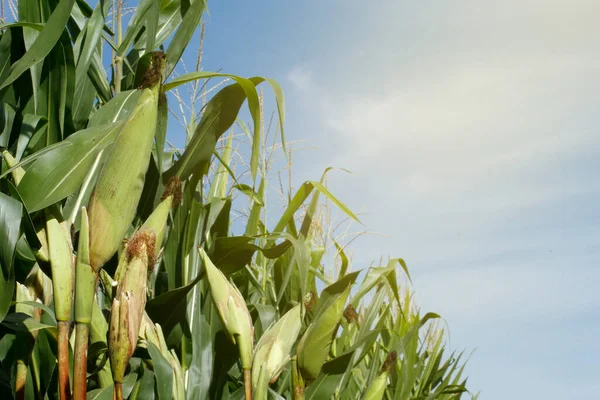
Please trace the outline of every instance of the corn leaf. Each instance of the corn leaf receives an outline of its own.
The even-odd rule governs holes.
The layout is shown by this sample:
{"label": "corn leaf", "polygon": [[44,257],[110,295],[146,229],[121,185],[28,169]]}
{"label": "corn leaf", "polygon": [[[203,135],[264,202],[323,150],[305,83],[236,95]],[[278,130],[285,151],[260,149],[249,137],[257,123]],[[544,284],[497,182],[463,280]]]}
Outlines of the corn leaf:
{"label": "corn leaf", "polygon": [[67,138],[64,145],[56,148],[52,151],[46,153],[35,161],[27,171],[19,185],[18,189],[29,211],[34,212],[63,199],[78,189],[86,175],[98,152],[102,150],[113,143],[122,125],[121,123],[111,123],[94,127],[80,131]]}
{"label": "corn leaf", "polygon": [[6,79],[0,84],[0,90],[12,83],[22,74],[34,65],[42,61],[50,52],[58,41],[64,30],[71,13],[75,0],[62,0],[58,5],[50,17],[34,43],[24,56],[11,66],[10,72]]}
{"label": "corn leaf", "polygon": [[0,321],[2,321],[6,315],[10,306],[15,288],[15,272],[13,266],[13,260],[17,242],[20,236],[20,222],[22,214],[22,204],[2,193],[0,193],[0,230],[3,234],[3,239],[0,245]]}

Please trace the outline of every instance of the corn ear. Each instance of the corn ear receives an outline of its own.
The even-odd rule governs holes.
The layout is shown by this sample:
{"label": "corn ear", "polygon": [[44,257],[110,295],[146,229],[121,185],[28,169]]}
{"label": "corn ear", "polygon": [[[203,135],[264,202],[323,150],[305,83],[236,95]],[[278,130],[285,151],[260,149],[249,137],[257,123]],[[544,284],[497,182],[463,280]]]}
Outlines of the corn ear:
{"label": "corn ear", "polygon": [[71,309],[73,301],[74,274],[73,261],[73,255],[70,234],[64,224],[58,221],[54,213],[47,212],[46,231],[48,242],[48,250],[52,273],[52,277],[55,313],[57,321],[69,321],[71,314]]}
{"label": "corn ear", "polygon": [[157,102],[159,86],[149,89],[144,89],[137,104],[130,117],[123,126],[101,171],[96,185],[91,197],[88,209],[90,229],[90,259],[92,268],[97,272],[117,251],[123,238],[130,226],[135,214],[143,188],[145,176],[151,154],[157,115]]}
{"label": "corn ear", "polygon": [[[21,167],[16,167],[11,173],[15,186],[18,186],[25,173],[24,169]],[[9,168],[13,168],[17,164],[17,160],[12,156],[7,149],[2,150],[2,155],[6,163]]]}
{"label": "corn ear", "polygon": [[211,297],[217,309],[219,316],[228,335],[233,342],[238,346],[242,368],[245,370],[250,370],[252,362],[254,330],[251,317],[244,300],[242,296],[238,290],[212,262],[202,248],[197,249],[204,264],[210,288]]}
{"label": "corn ear", "polygon": [[88,324],[91,322],[92,314],[92,307],[94,299],[95,285],[97,276],[94,272],[90,264],[89,247],[89,223],[86,209],[83,207],[81,211],[81,225],[79,237],[76,271],[75,301],[75,322]]}
{"label": "corn ear", "polygon": [[140,231],[131,238],[126,249],[128,260],[124,276],[117,286],[115,298],[113,299],[109,332],[109,354],[114,382],[122,383],[128,362],[135,349],[146,302],[146,279],[149,261],[153,257],[155,236],[152,232]]}
{"label": "corn ear", "polygon": [[264,399],[268,390],[268,384],[275,379],[290,359],[290,353],[294,344],[298,337],[302,325],[301,314],[301,305],[297,305],[286,313],[285,315],[265,332],[257,344],[254,354],[252,370],[252,382],[256,400]]}
{"label": "corn ear", "polygon": [[387,381],[389,374],[390,369],[394,366],[396,361],[397,355],[395,351],[391,351],[388,355],[382,367],[380,372],[377,377],[373,380],[365,392],[362,400],[379,400],[383,399],[387,385]]}
{"label": "corn ear", "polygon": [[167,225],[169,215],[171,208],[176,207],[181,201],[181,181],[176,177],[172,177],[168,182],[159,204],[141,227],[140,230],[151,230],[156,234],[155,259],[159,255]]}
{"label": "corn ear", "polygon": [[307,329],[297,345],[298,367],[305,381],[309,382],[316,379],[323,365],[327,359],[341,319],[344,311],[344,306],[350,292],[350,288],[349,284],[344,291],[331,297],[327,306],[321,307],[319,312]]}
{"label": "corn ear", "polygon": [[387,387],[388,371],[379,374],[371,383],[365,392],[364,397],[363,395],[363,400],[382,400],[385,393],[386,385]]}

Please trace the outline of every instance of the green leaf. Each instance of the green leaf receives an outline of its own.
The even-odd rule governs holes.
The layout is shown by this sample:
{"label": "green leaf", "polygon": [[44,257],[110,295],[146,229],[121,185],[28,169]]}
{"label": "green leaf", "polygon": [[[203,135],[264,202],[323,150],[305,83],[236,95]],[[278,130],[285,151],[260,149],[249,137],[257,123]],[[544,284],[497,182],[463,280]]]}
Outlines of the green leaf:
{"label": "green leaf", "polygon": [[[15,27],[26,27],[34,29],[39,32],[41,32],[46,24],[30,22],[14,22],[12,23],[6,23],[0,24],[0,30],[9,29]],[[10,61],[10,59],[7,60]]]}
{"label": "green leaf", "polygon": [[28,146],[30,140],[35,134],[39,135],[41,131],[47,128],[48,121],[47,117],[39,115],[31,114],[24,114],[21,126],[21,131],[18,140],[17,145],[17,149],[15,153],[15,159],[20,160],[23,154]]}
{"label": "green leaf", "polygon": [[4,319],[9,309],[15,288],[15,272],[13,267],[13,263],[16,246],[21,233],[20,229],[22,212],[22,204],[0,192],[0,232],[2,232],[2,240],[0,244],[0,322]]}
{"label": "green leaf", "polygon": [[204,315],[200,313],[200,291],[197,290],[195,296],[196,307],[197,313],[193,316],[192,331],[192,346],[193,355],[191,363],[188,370],[188,382],[193,382],[193,384],[188,386],[186,397],[187,400],[191,400],[208,398],[213,369],[213,346],[210,327]]}
{"label": "green leaf", "polygon": [[297,191],[293,198],[288,202],[287,207],[280,219],[275,227],[272,232],[275,233],[282,233],[288,224],[293,218],[295,213],[297,212],[308,197],[314,188],[314,186],[309,182],[304,182]]}
{"label": "green leaf", "polygon": [[[170,82],[163,87],[165,91],[172,89],[182,84],[195,80],[219,76],[232,78],[238,82],[222,89],[209,101],[191,140],[182,156],[171,169],[165,172],[165,179],[175,175],[181,180],[185,180],[195,171],[203,171],[210,161],[219,139],[235,122],[240,109],[247,97],[248,107],[253,118],[255,131],[260,131],[260,113],[258,97],[253,79],[247,79],[232,75],[208,72],[198,72],[185,75]],[[256,174],[257,163],[254,167],[253,178]]]}
{"label": "green leaf", "polygon": [[98,153],[105,148],[113,143],[121,128],[122,123],[111,123],[97,126],[80,131],[68,137],[63,146],[58,147],[38,158],[28,170],[19,184],[18,189],[29,211],[33,212],[42,209],[63,199],[77,190],[86,176]]}
{"label": "green leaf", "polygon": [[156,346],[150,342],[146,342],[149,353],[153,363],[153,367],[156,379],[158,399],[169,400],[172,398],[173,377],[173,369],[167,360]]}
{"label": "green leaf", "polygon": [[262,200],[261,200],[259,195],[248,185],[244,184],[237,184],[233,186],[233,188],[238,190],[242,193],[246,195],[250,200],[254,202],[260,206],[263,206]]}
{"label": "green leaf", "polygon": [[39,330],[48,329],[54,334],[56,334],[56,326],[52,325],[44,324],[37,321],[30,316],[26,314],[22,313],[13,313],[6,316],[2,322],[2,324],[7,328],[17,332],[34,332]]}
{"label": "green leaf", "polygon": [[145,25],[146,29],[145,33],[146,39],[146,43],[145,52],[147,53],[153,51],[155,47],[155,39],[157,32],[158,27],[159,11],[159,0],[153,0],[151,6],[146,14],[146,23]]}
{"label": "green leaf", "polygon": [[161,2],[161,8],[159,16],[159,24],[155,39],[155,47],[159,47],[170,37],[174,30],[178,27],[182,20],[181,4],[181,0],[172,0],[170,1],[165,1]]}
{"label": "green leaf", "polygon": [[346,275],[349,263],[349,261],[345,253],[343,248],[336,242],[338,241],[333,240],[333,242],[337,250],[337,256],[338,254],[341,260],[340,272],[338,278],[339,279]]}
{"label": "green leaf", "polygon": [[317,307],[316,312],[318,316],[321,311],[327,310],[331,302],[335,300],[336,297],[345,292],[350,285],[354,284],[357,278],[361,271],[359,270],[346,275],[342,278],[327,287],[322,291]]}
{"label": "green leaf", "polygon": [[0,134],[0,146],[4,147],[8,147],[15,118],[17,110],[11,105],[7,103],[3,103],[2,106],[4,109],[4,125],[1,133]]}
{"label": "green leaf", "polygon": [[124,398],[128,398],[133,389],[134,386],[137,380],[138,374],[137,372],[132,372],[125,377],[122,384],[122,388],[123,396]]}
{"label": "green leaf", "polygon": [[96,389],[91,391],[87,393],[87,400],[113,400],[114,394],[114,386],[111,385],[101,389]]}
{"label": "green leaf", "polygon": [[45,305],[35,301],[22,301],[16,302],[16,301],[11,304],[22,304],[41,309],[50,316],[51,320],[53,321],[55,326],[57,323],[56,318],[53,310]]}
{"label": "green leaf", "polygon": [[135,400],[155,400],[155,376],[153,372],[148,369],[144,369],[143,375],[138,384],[137,393],[135,388],[130,399]]}
{"label": "green leaf", "polygon": [[392,265],[391,267],[387,267],[373,268],[369,269],[360,287],[356,293],[352,298],[351,303],[355,308],[358,307],[359,302],[361,298],[380,282],[384,282],[389,274],[395,274],[395,269]]}
{"label": "green leaf", "polygon": [[127,119],[135,107],[142,92],[138,90],[131,90],[129,91],[125,91],[118,94],[102,107],[90,118],[89,127],[93,127],[124,120]]}
{"label": "green leaf", "polygon": [[[12,33],[10,29],[4,31],[0,38],[0,83],[8,76],[10,68],[11,55]],[[4,91],[0,89],[0,100],[3,98],[2,94]]]}
{"label": "green leaf", "polygon": [[325,288],[321,296],[315,317],[305,332],[298,345],[298,365],[305,380],[311,380],[316,379],[329,353],[331,345],[335,336],[344,310],[344,306],[350,292],[351,285],[357,277],[359,272],[358,271],[345,277],[333,284]]}
{"label": "green leaf", "polygon": [[244,268],[245,265],[249,264],[254,254],[259,248],[259,247],[249,242],[255,239],[242,236],[238,237],[225,237],[217,238],[214,245],[215,246],[213,252],[209,255],[214,264],[227,276]]}
{"label": "green leaf", "polygon": [[[286,145],[284,129],[285,121],[285,104],[284,95],[282,90],[278,82],[273,79],[269,78],[265,78],[265,81],[270,84],[275,95],[278,112],[282,146],[282,149],[287,158],[289,155],[286,149]],[[260,82],[254,81],[258,85]]]}
{"label": "green leaf", "polygon": [[92,108],[95,95],[92,83],[88,77],[88,73],[91,62],[100,42],[102,30],[104,26],[104,21],[109,9],[111,2],[107,0],[102,0],[97,3],[96,7],[81,33],[80,36],[85,38],[77,59],[76,70],[76,86],[73,95],[73,112],[74,120],[79,121],[80,126],[85,127],[84,123],[87,119]]}
{"label": "green leaf", "polygon": [[360,223],[359,219],[356,216],[352,211],[339,200],[323,185],[320,182],[312,181],[310,183],[316,188],[331,201],[341,210],[346,214],[357,222]]}
{"label": "green leaf", "polygon": [[172,328],[178,323],[182,321],[185,316],[185,306],[187,302],[187,295],[204,276],[204,274],[199,274],[195,279],[185,286],[166,292],[155,298],[148,301],[146,305],[146,311],[154,323],[160,324],[166,337]]}
{"label": "green leaf", "polygon": [[155,0],[143,0],[138,3],[136,7],[133,15],[130,20],[122,42],[118,49],[116,53],[117,57],[122,57],[127,51],[130,47],[134,40],[137,35],[143,27],[143,22],[146,17],[146,14],[152,6]]}
{"label": "green leaf", "polygon": [[195,0],[189,7],[182,20],[181,24],[173,37],[166,52],[168,65],[167,76],[171,75],[174,69],[181,58],[188,44],[200,22],[201,17],[206,5],[205,0]]}
{"label": "green leaf", "polygon": [[155,138],[157,158],[157,164],[159,173],[162,173],[164,166],[164,153],[167,133],[168,123],[168,108],[167,97],[162,92],[159,96],[158,106],[157,123],[155,134]]}
{"label": "green leaf", "polygon": [[0,90],[12,83],[22,74],[34,65],[42,61],[51,51],[60,38],[66,26],[70,16],[75,0],[62,0],[59,3],[30,49],[26,52],[24,56],[11,66],[9,76],[1,83]]}

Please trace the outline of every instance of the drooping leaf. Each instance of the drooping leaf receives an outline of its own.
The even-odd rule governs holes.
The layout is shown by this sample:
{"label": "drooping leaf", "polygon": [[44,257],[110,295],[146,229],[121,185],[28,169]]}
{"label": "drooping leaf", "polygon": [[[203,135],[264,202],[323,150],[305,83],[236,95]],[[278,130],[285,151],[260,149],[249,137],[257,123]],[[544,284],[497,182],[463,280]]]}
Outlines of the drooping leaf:
{"label": "drooping leaf", "polygon": [[112,123],[90,128],[80,131],[66,139],[64,145],[60,146],[38,158],[28,170],[19,185],[18,189],[29,211],[34,212],[63,199],[77,190],[83,181],[95,159],[96,155],[102,150],[113,143],[122,125],[121,123]]}
{"label": "drooping leaf", "polygon": [[245,100],[248,99],[248,106],[255,122],[255,129],[260,130],[259,104],[255,86],[252,80],[231,75],[208,72],[201,72],[185,75],[168,83],[163,87],[166,91],[193,80],[218,76],[232,77],[237,83],[227,86],[219,91],[208,103],[192,138],[183,154],[171,168],[165,172],[165,180],[175,175],[181,180],[185,180],[194,172],[203,171],[209,163],[219,139],[234,123],[241,107]]}

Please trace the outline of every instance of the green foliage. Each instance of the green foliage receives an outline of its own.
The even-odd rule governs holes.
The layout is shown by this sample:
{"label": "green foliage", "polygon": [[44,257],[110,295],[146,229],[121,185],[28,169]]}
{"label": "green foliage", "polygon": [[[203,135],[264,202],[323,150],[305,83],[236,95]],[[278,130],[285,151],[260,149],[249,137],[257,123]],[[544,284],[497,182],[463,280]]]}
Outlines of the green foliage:
{"label": "green foliage", "polygon": [[[284,156],[288,156],[284,134],[284,100],[281,88],[272,79],[199,71],[178,76],[177,67],[207,7],[204,0],[141,0],[124,28],[120,2],[98,1],[94,10],[82,0],[19,0],[17,22],[0,25],[0,146],[3,152],[0,179],[0,397],[26,399],[69,398],[73,381],[73,398],[108,399],[240,399],[253,393],[256,398],[321,399],[456,399],[466,392],[463,354],[447,353],[444,334],[435,322],[439,317],[431,312],[422,316],[411,301],[407,264],[399,258],[365,270],[354,270],[340,240],[320,241],[317,228],[325,223],[320,212],[325,201],[355,222],[359,218],[328,190],[324,180],[304,182],[292,196],[291,187],[279,216],[268,198],[272,149],[267,148],[260,87],[266,80],[276,99],[280,141]],[[192,100],[186,121],[187,141],[184,149],[167,148],[168,99],[179,99],[178,87],[189,84],[197,96],[198,83],[216,79],[234,81],[207,97],[198,115]],[[126,202],[135,215],[121,218],[115,210],[103,208],[88,221],[86,210],[100,181],[110,209]],[[137,111],[147,79],[162,80],[152,119],[141,118]],[[128,168],[104,168],[107,161],[129,152],[139,158],[143,172],[125,180]],[[91,243],[99,231],[115,245],[105,252],[106,263],[91,269]],[[124,130],[135,120],[135,130],[155,137],[152,149],[131,145],[124,150]],[[247,154],[241,156],[248,169],[240,172],[235,160],[241,157],[231,132],[237,122],[248,139]],[[253,122],[251,131],[240,120],[245,102]],[[72,313],[77,321],[77,331],[64,329]],[[134,190],[113,183],[135,181],[143,185]],[[340,261],[337,265],[326,262],[331,253]],[[164,68],[157,67],[160,56],[166,60]],[[101,231],[96,227],[100,222],[109,226]],[[102,65],[110,52],[111,65]]]}

